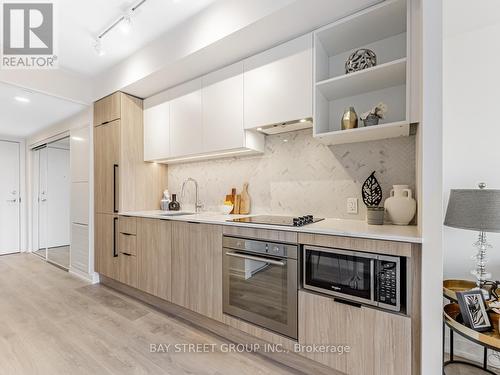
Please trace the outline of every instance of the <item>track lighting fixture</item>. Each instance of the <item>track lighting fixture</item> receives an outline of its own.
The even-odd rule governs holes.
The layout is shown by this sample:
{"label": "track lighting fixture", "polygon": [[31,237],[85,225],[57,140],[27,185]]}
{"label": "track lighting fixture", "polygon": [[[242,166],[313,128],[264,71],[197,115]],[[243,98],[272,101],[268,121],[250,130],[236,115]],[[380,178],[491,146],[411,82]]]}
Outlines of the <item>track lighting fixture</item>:
{"label": "track lighting fixture", "polygon": [[103,56],[105,53],[103,46],[103,38],[112,30],[118,25],[120,29],[124,34],[128,34],[132,28],[132,18],[136,10],[148,0],[141,0],[135,5],[131,8],[123,15],[118,18],[110,25],[106,28],[99,34],[95,40],[94,44],[94,48],[98,56]]}

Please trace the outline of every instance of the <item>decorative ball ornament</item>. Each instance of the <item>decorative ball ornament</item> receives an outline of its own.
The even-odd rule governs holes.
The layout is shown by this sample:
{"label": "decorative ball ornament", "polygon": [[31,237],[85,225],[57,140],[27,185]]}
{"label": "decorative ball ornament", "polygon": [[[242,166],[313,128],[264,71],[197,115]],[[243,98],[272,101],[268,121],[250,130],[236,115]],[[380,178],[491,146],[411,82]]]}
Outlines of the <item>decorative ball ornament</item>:
{"label": "decorative ball ornament", "polygon": [[346,74],[351,73],[362,70],[368,68],[376,66],[377,62],[376,55],[372,50],[368,49],[358,49],[351,54],[347,60],[345,64],[345,68]]}

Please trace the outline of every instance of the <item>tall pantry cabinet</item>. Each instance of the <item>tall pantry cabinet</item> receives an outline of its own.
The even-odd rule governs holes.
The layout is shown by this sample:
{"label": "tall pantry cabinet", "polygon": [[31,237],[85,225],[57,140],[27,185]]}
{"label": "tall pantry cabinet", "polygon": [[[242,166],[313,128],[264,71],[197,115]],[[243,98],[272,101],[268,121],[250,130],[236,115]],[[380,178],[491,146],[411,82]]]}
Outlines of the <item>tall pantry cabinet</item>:
{"label": "tall pantry cabinet", "polygon": [[118,212],[158,209],[162,193],[167,185],[167,165],[143,162],[143,100],[120,92],[117,92],[98,101],[94,105],[94,200],[95,222],[95,271],[103,275],[120,281],[120,262],[130,262],[129,259],[120,259],[119,240]]}

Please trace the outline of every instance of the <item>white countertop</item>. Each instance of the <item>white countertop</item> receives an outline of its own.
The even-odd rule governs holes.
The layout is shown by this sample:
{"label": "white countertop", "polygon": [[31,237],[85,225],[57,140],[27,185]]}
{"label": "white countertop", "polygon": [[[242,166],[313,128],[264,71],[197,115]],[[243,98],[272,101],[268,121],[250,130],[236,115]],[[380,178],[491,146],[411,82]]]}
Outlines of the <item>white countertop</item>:
{"label": "white countertop", "polygon": [[421,243],[422,241],[416,226],[376,225],[368,225],[365,221],[328,218],[318,222],[301,227],[290,227],[273,225],[238,223],[227,221],[232,219],[256,215],[225,215],[221,213],[205,212],[179,216],[166,216],[164,211],[157,210],[151,211],[120,212],[121,216],[130,216],[168,220],[212,224],[240,226],[246,227],[307,233],[332,235],[363,238],[415,243]]}

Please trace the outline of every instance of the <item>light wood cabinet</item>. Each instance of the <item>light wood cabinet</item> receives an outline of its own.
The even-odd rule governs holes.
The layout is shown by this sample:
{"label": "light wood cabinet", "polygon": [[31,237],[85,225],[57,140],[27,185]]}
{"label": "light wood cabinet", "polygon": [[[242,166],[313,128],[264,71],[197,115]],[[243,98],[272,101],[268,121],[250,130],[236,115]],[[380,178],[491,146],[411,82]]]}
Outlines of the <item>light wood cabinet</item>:
{"label": "light wood cabinet", "polygon": [[178,87],[175,91],[179,91],[180,96],[176,96],[170,103],[171,116],[170,131],[170,147],[172,155],[179,156],[191,155],[201,153],[203,148],[202,139],[202,108],[201,85],[201,79],[196,79]]}
{"label": "light wood cabinet", "polygon": [[280,123],[312,117],[313,109],[313,69],[312,34],[305,35],[249,58],[244,63],[244,121],[246,129],[252,129],[260,126]]}
{"label": "light wood cabinet", "polygon": [[118,264],[119,264],[119,272],[118,281],[122,282],[122,283],[133,287],[137,287],[138,280],[137,257],[128,253],[120,252]]}
{"label": "light wood cabinet", "polygon": [[172,223],[166,220],[150,219],[141,218],[137,220],[137,250],[138,272],[138,288],[143,291],[168,301],[171,301],[171,260],[172,238]]}
{"label": "light wood cabinet", "polygon": [[121,117],[121,92],[117,92],[98,101],[94,105],[94,126],[96,126],[113,121]]}
{"label": "light wood cabinet", "polygon": [[302,350],[301,354],[307,357],[350,375],[399,375],[412,373],[411,321],[409,317],[389,313],[370,308],[347,305],[326,297],[303,291],[299,291],[299,345],[322,345],[349,346],[350,350],[341,355],[334,353],[308,353]]}
{"label": "light wood cabinet", "polygon": [[120,120],[116,120],[111,122],[94,128],[94,198],[95,212],[110,214],[117,213],[119,209],[119,170],[120,148]]}
{"label": "light wood cabinet", "polygon": [[[118,92],[96,102],[94,108],[94,164],[95,238],[95,270],[104,275],[125,282],[130,285],[137,285],[136,260],[121,254],[117,247],[126,246],[125,251],[128,255],[133,245],[133,239],[118,235],[117,219],[112,216],[119,212],[128,211],[157,209],[166,183],[166,166],[143,162],[143,121],[142,100],[123,93]],[[132,221],[123,219],[122,226]]]}
{"label": "light wood cabinet", "polygon": [[211,318],[222,321],[222,227],[215,225],[179,222],[172,222],[172,302]]}
{"label": "light wood cabinet", "polygon": [[97,213],[95,216],[95,242],[94,247],[95,267],[95,271],[110,278],[117,279],[119,276],[118,249],[117,250],[118,233],[118,218],[114,215]]}
{"label": "light wood cabinet", "polygon": [[243,94],[244,90],[243,83],[243,63],[240,62],[203,77],[202,99],[203,107],[202,115],[203,121],[203,152],[210,152],[234,149],[245,147],[245,140],[243,112]]}

